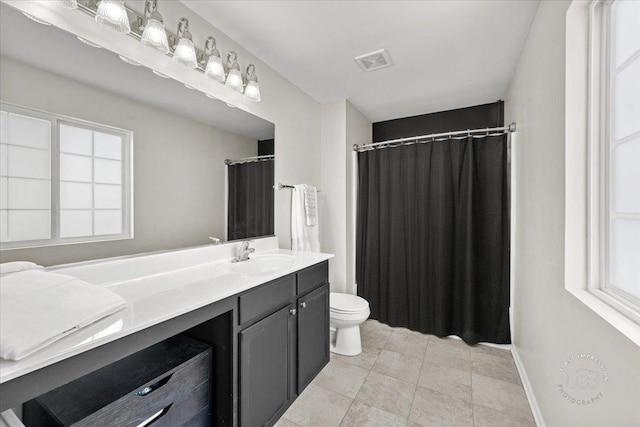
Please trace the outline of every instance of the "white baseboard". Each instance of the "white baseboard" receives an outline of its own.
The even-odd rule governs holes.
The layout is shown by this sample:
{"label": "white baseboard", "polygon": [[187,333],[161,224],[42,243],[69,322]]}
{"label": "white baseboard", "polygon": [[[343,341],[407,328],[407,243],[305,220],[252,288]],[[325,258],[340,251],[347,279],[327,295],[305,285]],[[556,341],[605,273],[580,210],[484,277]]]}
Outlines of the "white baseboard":
{"label": "white baseboard", "polygon": [[515,345],[512,345],[511,348],[512,355],[514,360],[523,385],[529,404],[537,426],[540,427],[546,427],[544,420],[536,399],[530,382],[527,375]]}

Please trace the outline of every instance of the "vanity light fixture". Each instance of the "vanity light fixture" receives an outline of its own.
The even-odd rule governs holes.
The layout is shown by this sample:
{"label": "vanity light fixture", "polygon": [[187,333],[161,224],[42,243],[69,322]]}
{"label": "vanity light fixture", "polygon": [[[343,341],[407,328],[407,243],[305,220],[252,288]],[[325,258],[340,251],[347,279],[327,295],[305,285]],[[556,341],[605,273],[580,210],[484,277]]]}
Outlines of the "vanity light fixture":
{"label": "vanity light fixture", "polygon": [[67,8],[70,9],[77,9],[78,7],[78,5],[77,0],[59,0],[59,2],[62,6]]}
{"label": "vanity light fixture", "polygon": [[205,54],[208,55],[208,59],[204,73],[205,77],[210,78],[219,82],[225,82],[225,73],[223,64],[221,59],[219,50],[216,47],[216,43],[215,38],[210,36],[205,40]]}
{"label": "vanity light fixture", "polygon": [[173,53],[173,60],[183,66],[187,68],[193,69],[197,68],[197,61],[195,49],[192,39],[192,35],[188,30],[189,21],[185,18],[180,18],[178,26],[177,36],[178,42]]}
{"label": "vanity light fixture", "polygon": [[227,57],[227,60],[229,71],[227,76],[225,85],[233,89],[238,92],[243,93],[243,81],[240,70],[240,67],[237,61],[237,53],[233,51],[230,51]]}
{"label": "vanity light fixture", "polygon": [[90,41],[79,36],[77,36],[77,39],[83,43],[89,46],[100,49],[103,47],[99,45]]}
{"label": "vanity light fixture", "polygon": [[120,59],[126,63],[127,63],[134,66],[140,66],[143,65],[139,63],[126,57],[122,55],[118,55]]}
{"label": "vanity light fixture", "polygon": [[131,30],[128,16],[124,4],[124,0],[100,0],[98,4],[98,8],[95,16],[95,20],[107,28],[118,33],[129,34]]}
{"label": "vanity light fixture", "polygon": [[251,63],[247,68],[246,72],[247,82],[244,93],[245,97],[250,101],[255,102],[260,102],[261,98],[257,78],[255,74],[255,66]]}
{"label": "vanity light fixture", "polygon": [[152,50],[165,54],[169,53],[169,44],[162,16],[157,10],[157,0],[146,0],[143,21],[144,19],[144,29],[141,36],[141,43],[146,47]]}
{"label": "vanity light fixture", "polygon": [[35,22],[46,26],[50,26],[51,24],[26,12],[22,12],[24,16]]}

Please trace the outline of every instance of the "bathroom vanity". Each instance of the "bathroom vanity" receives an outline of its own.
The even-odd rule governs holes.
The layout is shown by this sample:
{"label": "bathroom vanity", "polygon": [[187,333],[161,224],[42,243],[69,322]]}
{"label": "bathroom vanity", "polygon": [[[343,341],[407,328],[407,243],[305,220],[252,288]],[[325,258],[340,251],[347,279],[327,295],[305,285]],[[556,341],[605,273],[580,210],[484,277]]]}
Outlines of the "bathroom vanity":
{"label": "bathroom vanity", "polygon": [[[258,426],[273,424],[329,360],[329,303],[328,260],[333,255],[277,249],[275,237],[256,240],[256,252],[249,261],[233,264],[229,261],[235,254],[236,244],[212,246],[64,266],[52,269],[113,290],[128,301],[128,308],[53,344],[49,347],[20,361],[0,361],[0,409],[5,410],[30,401],[75,380],[81,379],[126,358],[139,364],[152,363],[151,357],[136,357],[141,351],[184,336],[210,346],[210,374],[205,374],[209,390],[208,410],[211,425]],[[144,421],[166,408],[167,423],[174,405],[170,399],[157,404],[149,404],[149,414],[135,415]],[[140,382],[140,389],[132,389],[130,394],[137,393],[164,376],[159,374]],[[185,383],[184,388],[190,389],[206,380],[195,375],[193,383]],[[154,425],[166,425],[159,417]]]}

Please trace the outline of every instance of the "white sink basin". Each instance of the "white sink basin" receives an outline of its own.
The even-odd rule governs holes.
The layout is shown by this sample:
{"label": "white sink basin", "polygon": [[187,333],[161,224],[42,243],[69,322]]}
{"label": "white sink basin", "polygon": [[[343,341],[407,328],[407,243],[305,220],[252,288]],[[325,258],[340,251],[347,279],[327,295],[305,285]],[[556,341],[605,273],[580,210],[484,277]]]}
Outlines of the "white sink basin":
{"label": "white sink basin", "polygon": [[257,274],[274,273],[280,270],[286,269],[292,266],[295,260],[294,256],[277,254],[265,254],[263,255],[251,255],[248,260],[230,264],[230,271],[235,273],[248,274]]}

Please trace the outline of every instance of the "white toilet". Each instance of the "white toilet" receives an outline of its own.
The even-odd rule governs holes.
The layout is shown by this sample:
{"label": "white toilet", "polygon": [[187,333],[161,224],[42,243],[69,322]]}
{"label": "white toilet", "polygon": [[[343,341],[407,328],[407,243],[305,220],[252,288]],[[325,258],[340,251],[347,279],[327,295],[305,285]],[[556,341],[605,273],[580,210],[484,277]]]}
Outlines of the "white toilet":
{"label": "white toilet", "polygon": [[367,301],[359,296],[341,293],[330,293],[330,326],[335,329],[335,341],[331,342],[330,351],[342,355],[353,356],[360,354],[362,350],[359,324],[360,325],[369,317],[370,313],[369,305]]}

